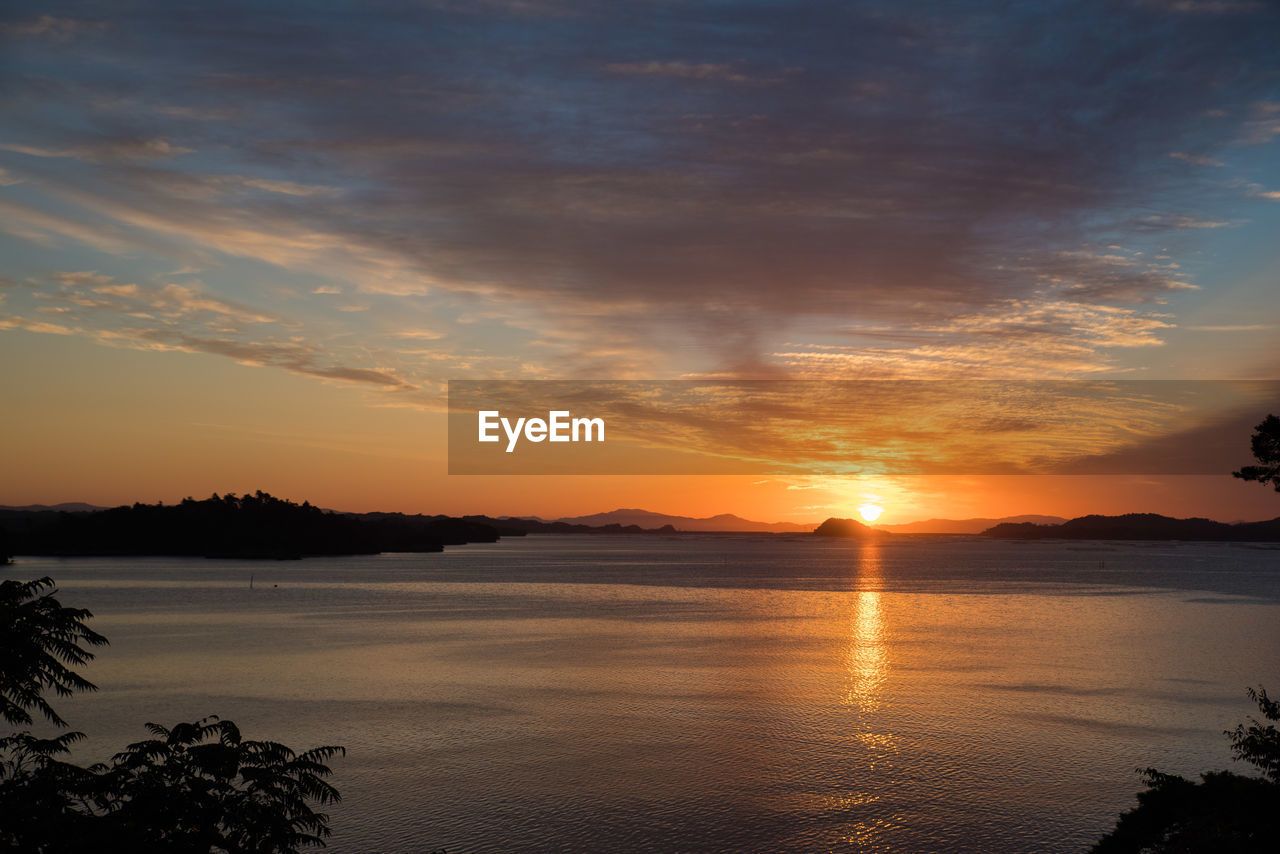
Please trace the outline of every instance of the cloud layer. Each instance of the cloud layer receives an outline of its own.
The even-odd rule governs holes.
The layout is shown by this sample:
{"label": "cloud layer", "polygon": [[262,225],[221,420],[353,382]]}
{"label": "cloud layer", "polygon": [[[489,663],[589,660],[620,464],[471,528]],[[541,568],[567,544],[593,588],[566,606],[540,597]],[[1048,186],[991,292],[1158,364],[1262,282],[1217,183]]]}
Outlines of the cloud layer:
{"label": "cloud layer", "polygon": [[[8,324],[35,330],[37,308],[67,308],[69,328],[389,387],[422,387],[461,373],[511,376],[906,375],[935,370],[995,374],[1076,375],[1114,368],[1114,353],[1161,346],[1181,300],[1202,286],[1186,263],[1202,241],[1241,222],[1223,198],[1268,204],[1267,177],[1234,172],[1233,157],[1277,142],[1280,11],[1272,3],[1103,1],[1023,4],[884,3],[718,4],[505,3],[396,5],[222,9],[139,3],[114,13],[96,4],[9,4],[2,16],[6,119],[0,129],[0,230],[45,254],[0,274],[29,283]],[[202,272],[198,287],[161,275],[177,267]],[[402,333],[421,327],[437,335],[406,346]],[[88,268],[110,281],[58,278]]]}

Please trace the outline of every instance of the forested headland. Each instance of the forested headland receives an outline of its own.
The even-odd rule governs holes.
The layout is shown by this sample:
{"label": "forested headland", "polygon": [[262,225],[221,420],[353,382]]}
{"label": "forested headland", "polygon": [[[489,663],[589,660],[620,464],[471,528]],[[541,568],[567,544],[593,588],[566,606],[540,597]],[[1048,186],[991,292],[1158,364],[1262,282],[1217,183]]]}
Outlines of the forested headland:
{"label": "forested headland", "polygon": [[187,498],[174,505],[140,503],[90,512],[0,510],[0,555],[101,556],[194,556],[198,557],[292,559],[306,556],[373,554],[384,552],[438,552],[448,545],[496,541],[501,533],[493,526],[477,521],[449,517],[394,514],[349,514],[324,510],[305,502],[300,504],[259,491],[239,496],[232,493],[200,500]]}

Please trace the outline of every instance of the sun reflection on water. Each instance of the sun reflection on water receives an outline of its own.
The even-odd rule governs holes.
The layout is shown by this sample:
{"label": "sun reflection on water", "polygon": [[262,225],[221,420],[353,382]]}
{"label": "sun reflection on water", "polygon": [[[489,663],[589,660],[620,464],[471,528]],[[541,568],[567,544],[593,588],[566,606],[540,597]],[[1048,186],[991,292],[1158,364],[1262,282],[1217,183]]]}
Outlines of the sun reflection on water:
{"label": "sun reflection on water", "polygon": [[[885,627],[881,604],[881,546],[876,543],[863,543],[859,552],[856,583],[858,590],[853,600],[853,615],[849,643],[845,654],[848,676],[843,703],[862,712],[864,719],[879,710],[882,704],[882,695],[890,664],[885,637]],[[873,736],[869,731],[858,735]]]}
{"label": "sun reflection on water", "polygon": [[861,758],[856,769],[851,769],[846,781],[847,788],[835,808],[844,815],[839,830],[831,840],[832,846],[868,852],[891,850],[884,845],[884,837],[899,821],[895,815],[877,807],[880,797],[878,782],[887,773],[892,775],[893,756],[898,750],[897,738],[884,726],[883,711],[891,661],[882,594],[883,583],[881,544],[865,541],[856,552],[850,605],[851,609],[843,658],[845,677],[840,702],[845,710],[845,736],[857,745],[853,752]]}

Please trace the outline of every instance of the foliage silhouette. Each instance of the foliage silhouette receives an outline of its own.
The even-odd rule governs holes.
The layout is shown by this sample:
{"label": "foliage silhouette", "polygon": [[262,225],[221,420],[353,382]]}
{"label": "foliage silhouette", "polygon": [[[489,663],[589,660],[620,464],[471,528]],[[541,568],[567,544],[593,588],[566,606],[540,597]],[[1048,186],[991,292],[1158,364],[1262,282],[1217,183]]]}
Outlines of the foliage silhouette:
{"label": "foliage silhouette", "polygon": [[299,754],[279,743],[243,740],[235,723],[211,717],[194,723],[181,723],[170,729],[154,724],[147,725],[154,738],[130,745],[107,764],[91,768],[99,777],[91,789],[94,806],[106,818],[104,835],[123,844],[173,851],[289,852],[320,844],[330,833],[326,814],[313,812],[309,803],[327,804],[339,801],[339,792],[323,779],[331,773],[323,761],[346,752],[337,746],[318,747]]}
{"label": "foliage silhouette", "polygon": [[37,595],[53,586],[52,578],[44,577],[30,582],[0,581],[0,649],[5,650],[0,666],[0,717],[10,724],[28,725],[33,722],[30,710],[37,710],[50,722],[59,726],[67,725],[42,695],[47,688],[62,696],[69,696],[76,691],[97,690],[95,686],[68,668],[66,664],[83,665],[95,656],[85,647],[107,645],[106,638],[89,629],[84,621],[93,615],[87,610],[63,607],[51,594]]}
{"label": "foliage silhouette", "polygon": [[1234,477],[1273,485],[1276,491],[1280,493],[1280,417],[1269,413],[1264,420],[1255,428],[1255,432],[1251,439],[1251,448],[1253,455],[1260,465],[1245,466],[1232,473]]}
{"label": "foliage silhouette", "polygon": [[[1185,852],[1220,852],[1224,854],[1258,854],[1275,852],[1280,835],[1280,735],[1274,723],[1265,724],[1251,718],[1247,728],[1243,723],[1227,733],[1235,759],[1248,762],[1261,772],[1261,776],[1247,776],[1225,771],[1204,773],[1198,783],[1148,767],[1143,773],[1148,788],[1138,794],[1138,807],[1121,814],[1116,826],[1091,849],[1094,854],[1181,854]],[[1264,689],[1248,692],[1267,721],[1280,721],[1280,702],[1271,700]]]}
{"label": "foliage silhouette", "polygon": [[[324,779],[332,773],[325,761],[346,751],[340,746],[325,746],[298,753],[277,742],[244,740],[235,723],[211,717],[169,728],[148,723],[153,738],[130,745],[107,762],[84,768],[61,759],[84,734],[72,731],[46,740],[21,731],[0,739],[0,850],[50,854],[82,854],[114,851],[153,854],[294,854],[304,848],[323,845],[330,833],[327,816],[311,807],[339,801],[339,792]],[[106,644],[106,639],[86,627],[90,611],[63,607],[53,595],[53,580],[44,578],[29,582],[0,581],[0,636],[7,654],[0,656],[0,688],[6,722],[31,724],[34,709],[57,725],[66,725],[43,697],[47,688],[62,696],[97,687],[65,666],[85,663],[95,657],[86,647]]]}

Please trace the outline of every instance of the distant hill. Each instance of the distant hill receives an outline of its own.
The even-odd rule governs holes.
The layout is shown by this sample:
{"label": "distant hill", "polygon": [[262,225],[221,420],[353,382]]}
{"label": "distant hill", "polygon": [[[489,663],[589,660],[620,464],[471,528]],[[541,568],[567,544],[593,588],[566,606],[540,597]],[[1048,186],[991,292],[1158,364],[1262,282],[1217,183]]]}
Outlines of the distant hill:
{"label": "distant hill", "polygon": [[1202,518],[1179,519],[1153,514],[1127,514],[1119,516],[1088,515],[1055,525],[1040,525],[1028,523],[1001,523],[983,532],[986,536],[1005,539],[1070,539],[1137,540],[1226,541],[1251,541],[1280,542],[1280,517],[1269,521],[1229,524]]}
{"label": "distant hill", "polygon": [[562,518],[555,521],[571,525],[584,525],[594,527],[614,525],[631,526],[652,530],[670,526],[678,531],[697,532],[744,532],[805,533],[813,530],[814,525],[782,522],[768,523],[748,520],[732,514],[724,514],[708,517],[689,517],[669,515],[638,509],[620,509],[609,512],[577,517]]}
{"label": "distant hill", "polygon": [[829,518],[813,531],[814,535],[840,538],[863,539],[872,539],[885,538],[893,535],[880,529],[874,528],[852,519],[836,518]]}
{"label": "distant hill", "polygon": [[1035,515],[1021,515],[998,518],[974,518],[958,520],[950,519],[934,519],[905,523],[875,526],[877,529],[897,533],[975,534],[979,534],[999,524],[1009,524],[1028,523],[1040,525],[1057,525],[1068,521],[1062,517]]}
{"label": "distant hill", "polygon": [[0,505],[0,511],[35,512],[92,512],[109,509],[105,507],[79,502],[65,502],[54,505],[47,505],[39,504],[19,506]]}
{"label": "distant hill", "polygon": [[462,516],[463,521],[475,522],[489,526],[497,530],[501,536],[522,536],[528,534],[659,534],[666,535],[678,533],[672,525],[665,525],[658,528],[643,528],[638,525],[623,525],[616,523],[592,526],[561,521],[548,521],[533,517],[506,517],[496,518],[480,515]]}

